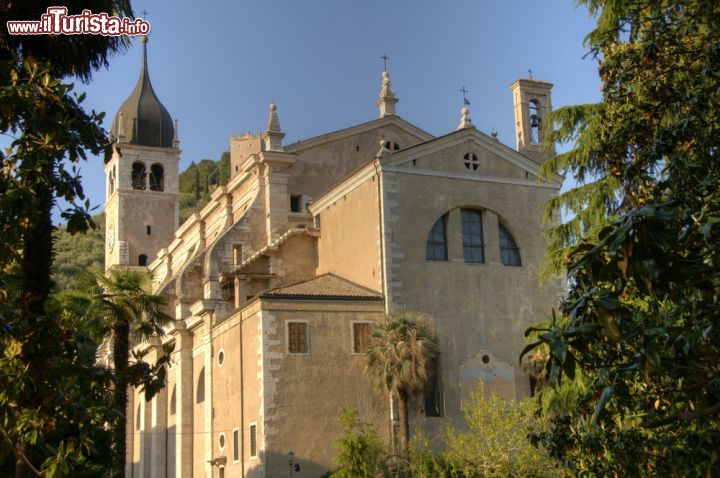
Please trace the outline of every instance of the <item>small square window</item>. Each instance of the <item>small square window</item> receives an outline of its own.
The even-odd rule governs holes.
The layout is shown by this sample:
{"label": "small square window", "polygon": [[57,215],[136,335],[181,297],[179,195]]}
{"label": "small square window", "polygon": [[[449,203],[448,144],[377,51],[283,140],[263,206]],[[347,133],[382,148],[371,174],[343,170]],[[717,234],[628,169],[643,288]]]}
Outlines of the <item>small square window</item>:
{"label": "small square window", "polygon": [[288,336],[287,340],[289,353],[308,353],[308,343],[307,322],[288,322],[287,327],[287,332]]}
{"label": "small square window", "polygon": [[367,352],[368,340],[370,335],[371,327],[371,323],[353,323],[353,353],[359,354],[363,354]]}
{"label": "small square window", "polygon": [[297,213],[302,212],[301,208],[302,204],[302,196],[300,195],[291,195],[290,198],[290,206],[291,212]]}

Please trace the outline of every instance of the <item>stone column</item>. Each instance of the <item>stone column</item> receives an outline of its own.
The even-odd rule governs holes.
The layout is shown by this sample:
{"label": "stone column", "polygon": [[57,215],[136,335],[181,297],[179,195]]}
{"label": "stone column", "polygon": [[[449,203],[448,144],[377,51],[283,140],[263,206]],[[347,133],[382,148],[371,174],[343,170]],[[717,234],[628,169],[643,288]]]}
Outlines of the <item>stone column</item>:
{"label": "stone column", "polygon": [[140,474],[143,478],[151,476],[151,458],[153,453],[152,444],[152,415],[151,410],[152,406],[151,402],[145,401],[144,392],[141,392],[138,388],[138,400],[142,405],[142,423],[140,432],[141,434],[141,444],[140,449],[141,453],[140,462]]}
{"label": "stone column", "polygon": [[[151,408],[151,438],[152,450],[150,471],[153,478],[165,478],[167,473],[167,417],[168,391],[166,386],[161,389],[155,396],[150,404]],[[162,355],[162,349],[157,347],[154,354],[156,360]]]}
{"label": "stone column", "polygon": [[193,466],[193,361],[192,356],[193,338],[190,332],[183,330],[177,331],[175,362],[176,360],[176,395],[177,399],[176,412],[176,440],[175,469],[177,478],[192,478]]}
{"label": "stone column", "polygon": [[[203,355],[205,364],[205,383],[204,418],[204,446],[205,468],[205,477],[213,477],[213,471],[212,466],[209,461],[213,459],[213,443],[214,437],[212,424],[213,420],[213,412],[212,381],[213,377],[212,372],[213,368],[212,337],[211,332],[207,333],[202,340],[204,351]],[[210,317],[206,317],[208,324],[208,331],[210,331],[212,326],[212,322]]]}

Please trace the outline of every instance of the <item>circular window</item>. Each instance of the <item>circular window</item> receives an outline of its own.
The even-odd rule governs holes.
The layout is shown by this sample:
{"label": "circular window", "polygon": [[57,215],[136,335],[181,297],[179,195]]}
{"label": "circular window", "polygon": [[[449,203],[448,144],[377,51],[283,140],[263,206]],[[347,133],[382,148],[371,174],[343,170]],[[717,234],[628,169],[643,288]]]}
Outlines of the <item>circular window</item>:
{"label": "circular window", "polygon": [[224,433],[220,433],[219,438],[219,442],[218,440],[220,450],[223,450],[225,446],[225,435]]}
{"label": "circular window", "polygon": [[469,170],[476,171],[479,167],[479,162],[477,156],[473,153],[466,153],[464,156],[464,163],[465,167]]}
{"label": "circular window", "polygon": [[221,349],[218,354],[218,359],[217,357],[218,365],[221,366],[222,366],[224,362],[225,356],[224,350]]}
{"label": "circular window", "polygon": [[490,357],[486,354],[482,356],[482,361],[484,364],[488,364],[490,360]]}

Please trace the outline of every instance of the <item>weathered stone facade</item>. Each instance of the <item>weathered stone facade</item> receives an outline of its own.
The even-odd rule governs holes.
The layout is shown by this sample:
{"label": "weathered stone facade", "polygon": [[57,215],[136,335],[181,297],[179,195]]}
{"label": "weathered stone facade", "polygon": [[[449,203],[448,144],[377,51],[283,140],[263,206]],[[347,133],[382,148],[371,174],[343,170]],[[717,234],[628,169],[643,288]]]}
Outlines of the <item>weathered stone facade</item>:
{"label": "weathered stone facade", "polygon": [[[177,228],[178,141],[176,131],[172,147],[154,147],[118,141],[116,152],[106,166],[108,193],[106,211],[117,236],[108,239],[106,266],[138,266],[138,254],[145,254],[155,279],[155,292],[167,296],[175,320],[163,342],[175,344],[167,387],[147,404],[138,391],[132,395],[128,417],[128,477],[274,477],[289,473],[287,452],[292,449],[301,468],[293,476],[317,477],[333,467],[334,441],[341,433],[337,418],[343,408],[354,407],[388,439],[393,421],[387,396],[374,390],[364,372],[364,357],[355,336],[396,308],[412,309],[431,315],[442,352],[431,403],[420,399],[412,406],[411,427],[421,427],[433,438],[445,424],[461,419],[463,403],[481,381],[509,400],[529,395],[529,378],[517,361],[526,326],[546,318],[562,290],[558,280],[539,285],[539,270],[545,248],[541,207],[560,187],[559,178],[549,182],[537,179],[542,154],[530,129],[550,110],[550,84],[524,79],[513,84],[520,153],[474,128],[465,107],[458,130],[436,138],[400,118],[395,111],[397,100],[385,72],[378,107],[379,119],[283,147],[277,108],[271,105],[266,132],[231,138],[231,179],[212,192],[210,203]],[[133,187],[133,163],[164,166],[164,190],[154,191]],[[135,346],[158,354],[158,344],[144,343]],[[528,106],[532,100],[541,106],[537,113]],[[125,243],[124,255],[118,252],[118,242]]]}

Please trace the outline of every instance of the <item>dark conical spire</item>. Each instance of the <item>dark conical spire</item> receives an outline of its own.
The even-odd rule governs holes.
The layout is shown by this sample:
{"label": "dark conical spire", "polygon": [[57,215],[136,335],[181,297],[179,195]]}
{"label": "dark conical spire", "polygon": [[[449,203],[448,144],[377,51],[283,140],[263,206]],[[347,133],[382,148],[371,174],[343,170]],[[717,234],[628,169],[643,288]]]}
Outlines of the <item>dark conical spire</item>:
{"label": "dark conical spire", "polygon": [[113,138],[129,143],[147,146],[162,147],[173,147],[174,129],[172,117],[158,98],[153,88],[149,77],[147,55],[147,36],[142,36],[141,40],[143,44],[143,60],[139,79],[133,91],[120,108],[114,119],[111,130]]}

